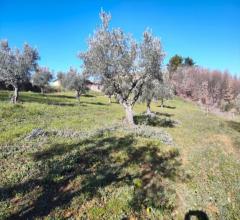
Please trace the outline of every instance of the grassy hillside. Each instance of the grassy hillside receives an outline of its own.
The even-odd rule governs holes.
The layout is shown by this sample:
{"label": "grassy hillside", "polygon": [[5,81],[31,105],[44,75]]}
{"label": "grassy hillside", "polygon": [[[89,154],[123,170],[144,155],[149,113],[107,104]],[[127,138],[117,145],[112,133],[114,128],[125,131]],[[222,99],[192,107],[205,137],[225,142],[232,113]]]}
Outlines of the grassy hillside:
{"label": "grassy hillside", "polygon": [[[108,99],[100,94],[96,93],[91,93],[82,97],[80,105],[75,99],[72,93],[63,93],[43,95],[28,92],[20,94],[22,102],[14,106],[8,102],[9,93],[2,91],[0,97],[0,219],[38,218],[55,219],[69,218],[78,219],[149,219],[183,219],[188,210],[196,210],[203,211],[212,219],[239,219],[240,213],[240,119],[226,120],[213,115],[206,116],[196,105],[177,98],[168,102],[162,110],[157,103],[153,104],[153,111],[157,112],[157,118],[150,120],[140,114],[145,111],[145,107],[142,103],[135,107],[136,121],[146,123],[140,133],[129,130],[122,124],[124,113],[122,108],[116,103],[108,104]],[[170,134],[174,142],[169,144],[159,140],[161,135]],[[145,137],[142,133],[148,133]]]}

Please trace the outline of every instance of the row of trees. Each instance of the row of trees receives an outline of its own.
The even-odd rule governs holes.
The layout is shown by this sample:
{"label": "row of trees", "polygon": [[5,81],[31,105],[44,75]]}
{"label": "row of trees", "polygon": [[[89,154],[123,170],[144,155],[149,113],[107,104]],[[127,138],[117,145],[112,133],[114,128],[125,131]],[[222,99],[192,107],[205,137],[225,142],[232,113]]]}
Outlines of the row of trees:
{"label": "row of trees", "polygon": [[180,66],[173,72],[172,77],[172,82],[174,86],[176,94],[183,97],[192,99],[194,101],[198,101],[208,107],[213,107],[220,108],[225,111],[229,110],[234,107],[238,108],[236,104],[236,100],[240,93],[240,79],[234,77],[226,71],[225,72],[217,71],[218,70],[210,71],[210,70],[195,66]]}
{"label": "row of trees", "polygon": [[[53,73],[46,67],[40,67],[37,62],[40,58],[37,50],[31,47],[27,44],[25,44],[22,51],[18,49],[14,49],[10,48],[7,40],[2,40],[0,46],[0,81],[3,87],[6,86],[12,86],[14,90],[13,97],[12,95],[11,100],[14,104],[18,101],[19,95],[19,87],[27,83],[40,88],[42,94],[44,93],[45,89],[49,86],[49,82],[53,79]],[[77,94],[76,96],[79,100],[81,94],[87,90],[87,85],[86,87],[87,80],[85,76],[79,73],[78,73],[76,69],[71,68],[66,74],[60,72],[58,75],[62,85],[65,89],[76,90]]]}

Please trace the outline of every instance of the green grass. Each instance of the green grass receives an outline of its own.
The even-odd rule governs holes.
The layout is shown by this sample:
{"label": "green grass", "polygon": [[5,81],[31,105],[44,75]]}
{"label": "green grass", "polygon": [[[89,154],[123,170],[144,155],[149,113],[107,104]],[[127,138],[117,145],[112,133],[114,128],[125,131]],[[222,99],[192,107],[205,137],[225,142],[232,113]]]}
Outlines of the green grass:
{"label": "green grass", "polygon": [[[117,103],[108,104],[108,99],[100,93],[91,93],[81,97],[80,105],[75,99],[73,93],[59,93],[43,95],[24,91],[20,95],[21,102],[15,106],[9,103],[9,92],[0,90],[0,219],[21,219],[33,218],[60,219],[64,218],[83,219],[121,219],[125,217],[144,219],[183,219],[185,214],[190,210],[202,210],[212,219],[239,219],[240,212],[240,119],[236,118],[229,121],[211,114],[207,116],[197,105],[177,98],[167,102],[163,109],[159,107],[157,103],[153,103],[152,108],[157,114],[157,121],[149,121],[149,125],[163,130],[170,134],[175,142],[173,146],[166,145],[155,139],[138,137],[121,129],[109,131],[108,127],[121,124],[124,116],[123,108]],[[42,128],[47,134],[30,140],[25,138],[35,128]],[[145,111],[145,105],[137,104],[134,109],[137,122],[144,122],[144,117],[138,115]],[[66,132],[70,136],[54,134],[56,131]],[[71,136],[72,132],[78,132],[79,136]],[[100,128],[104,132],[96,133]],[[177,121],[177,124],[171,124],[172,121]],[[85,134],[94,134],[89,137]]]}

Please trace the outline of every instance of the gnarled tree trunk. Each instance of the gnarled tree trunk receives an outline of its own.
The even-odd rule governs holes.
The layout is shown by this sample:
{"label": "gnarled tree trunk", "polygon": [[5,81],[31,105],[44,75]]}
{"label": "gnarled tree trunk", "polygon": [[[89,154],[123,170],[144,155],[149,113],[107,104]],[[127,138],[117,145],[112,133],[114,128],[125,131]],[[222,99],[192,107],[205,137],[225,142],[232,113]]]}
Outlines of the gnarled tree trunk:
{"label": "gnarled tree trunk", "polygon": [[133,114],[132,105],[124,103],[123,102],[123,106],[125,110],[126,116],[126,120],[128,124],[128,125],[133,126],[135,125],[133,117]]}
{"label": "gnarled tree trunk", "polygon": [[44,94],[44,89],[45,88],[41,87],[41,94]]}
{"label": "gnarled tree trunk", "polygon": [[19,95],[19,91],[18,86],[14,86],[14,92],[12,97],[11,100],[12,103],[15,104],[17,103]]}
{"label": "gnarled tree trunk", "polygon": [[150,106],[151,104],[151,100],[147,100],[147,109],[146,113],[147,115],[151,115],[152,114]]}
{"label": "gnarled tree trunk", "polygon": [[109,100],[109,105],[111,102],[111,95],[108,96]]}
{"label": "gnarled tree trunk", "polygon": [[164,100],[165,99],[161,98],[161,108],[165,107],[164,106]]}
{"label": "gnarled tree trunk", "polygon": [[76,91],[76,97],[79,103],[80,103],[80,95],[81,95],[80,91]]}

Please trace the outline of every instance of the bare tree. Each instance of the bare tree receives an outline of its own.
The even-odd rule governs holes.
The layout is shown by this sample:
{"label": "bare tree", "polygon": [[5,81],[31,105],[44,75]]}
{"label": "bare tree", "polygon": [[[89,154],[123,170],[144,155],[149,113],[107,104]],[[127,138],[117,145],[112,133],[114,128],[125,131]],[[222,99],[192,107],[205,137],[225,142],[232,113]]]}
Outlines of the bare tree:
{"label": "bare tree", "polygon": [[75,69],[71,68],[70,69],[66,74],[61,75],[62,84],[64,88],[71,90],[75,90],[76,92],[76,97],[80,103],[80,96],[85,93],[88,89],[86,83],[87,83],[87,79],[86,79],[85,75],[78,73],[79,72]]}
{"label": "bare tree", "polygon": [[51,71],[46,67],[38,67],[35,73],[32,78],[33,84],[40,87],[42,95],[43,93],[44,95],[44,89],[49,85],[50,79],[51,81],[53,77]]}
{"label": "bare tree", "polygon": [[240,91],[240,80],[236,77],[231,76],[230,72],[224,71],[226,72],[221,72],[217,70],[211,71],[207,69],[200,67],[194,66],[192,67],[182,66],[175,71],[173,75],[172,79],[177,95],[181,96],[185,98],[189,98],[195,101],[200,101],[202,104],[207,105],[208,109],[210,107],[220,108],[225,111],[227,111],[231,109],[233,105],[234,100]]}
{"label": "bare tree", "polygon": [[0,80],[4,81],[6,85],[11,85],[14,89],[14,93],[12,97],[12,102],[15,103],[17,102],[19,94],[19,87],[21,83],[27,80],[29,80],[31,72],[36,69],[37,65],[37,61],[39,57],[37,50],[32,48],[27,44],[25,44],[22,53],[20,50],[16,49],[14,50],[9,47],[8,42],[9,41],[4,40],[2,42],[1,40],[0,51]]}
{"label": "bare tree", "polygon": [[[146,65],[144,62],[144,58],[148,54],[142,54],[143,50],[139,50],[137,44],[130,36],[125,34],[121,29],[117,29],[109,30],[109,24],[111,17],[111,15],[101,11],[100,16],[102,23],[100,27],[95,31],[93,36],[88,40],[88,51],[79,55],[79,57],[83,60],[85,71],[86,73],[100,78],[102,82],[106,83],[114,88],[114,94],[119,102],[125,110],[127,121],[129,125],[134,125],[132,108],[137,101],[141,94],[143,86],[152,72],[146,72]],[[147,41],[147,35],[144,35],[144,40]],[[139,46],[144,48],[144,43]]]}

